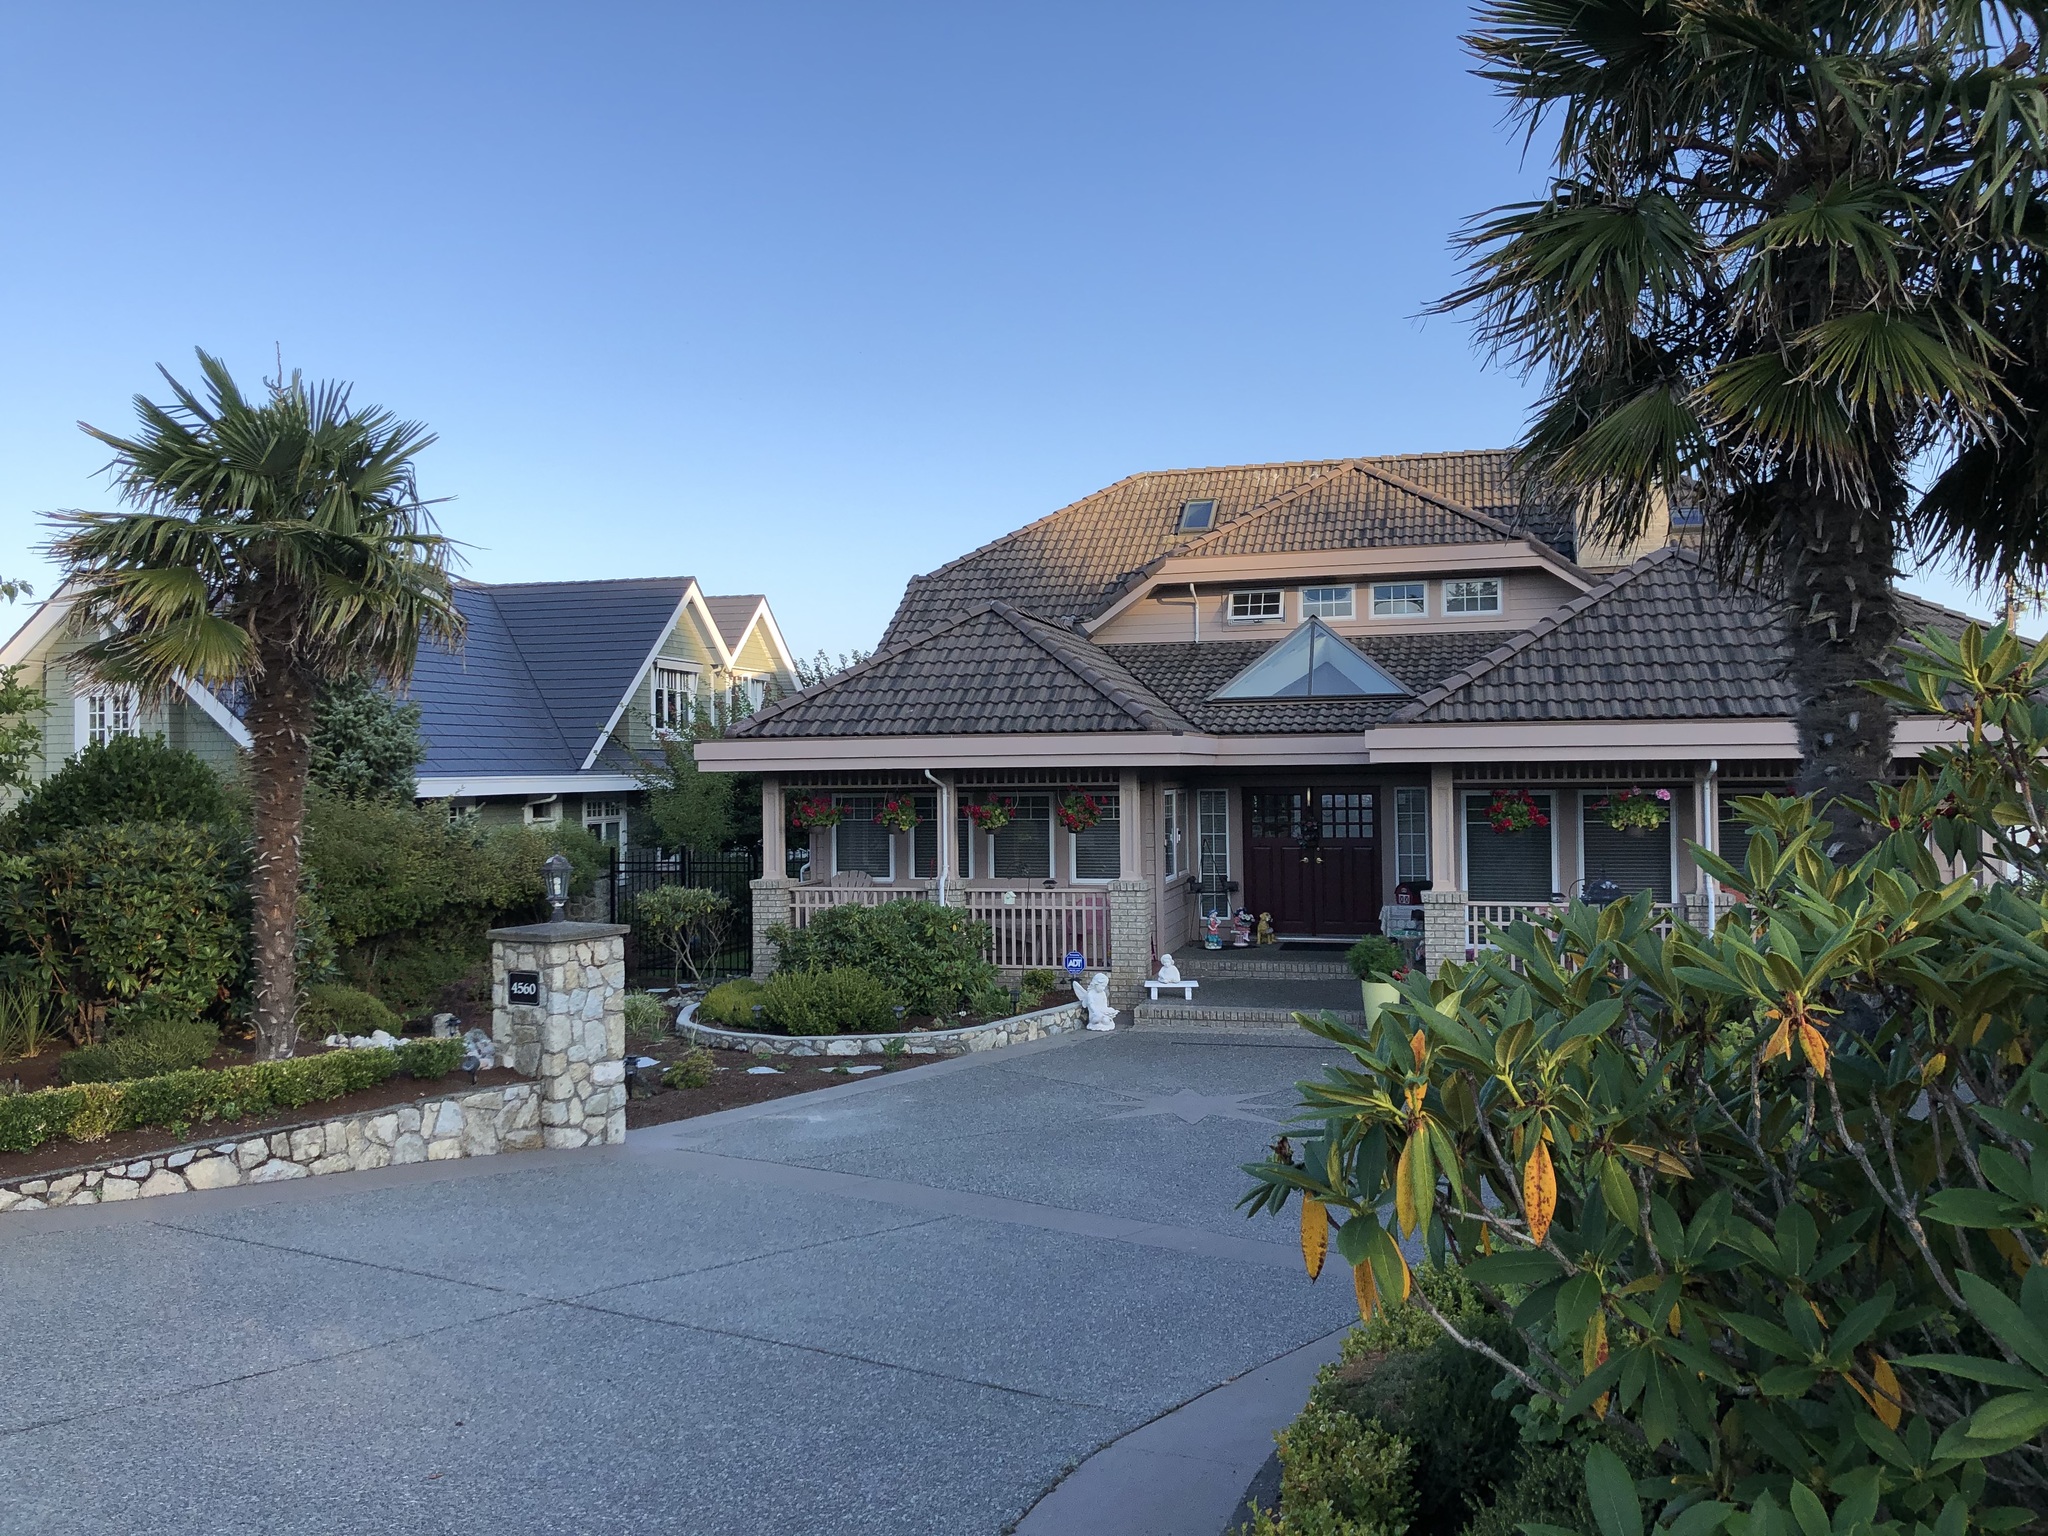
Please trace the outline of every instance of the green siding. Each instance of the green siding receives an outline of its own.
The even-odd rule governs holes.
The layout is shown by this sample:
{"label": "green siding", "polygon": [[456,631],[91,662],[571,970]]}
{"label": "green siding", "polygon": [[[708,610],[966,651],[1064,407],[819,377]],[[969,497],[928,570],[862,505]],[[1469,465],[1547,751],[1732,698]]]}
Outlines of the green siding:
{"label": "green siding", "polygon": [[[85,642],[60,630],[23,663],[23,677],[43,694],[44,706],[38,724],[42,733],[42,758],[38,777],[49,777],[77,752],[75,695],[81,675],[70,659]],[[143,701],[137,722],[142,733],[163,735],[173,746],[192,751],[223,775],[239,772],[242,752],[233,739],[202,710],[179,692],[168,697]]]}

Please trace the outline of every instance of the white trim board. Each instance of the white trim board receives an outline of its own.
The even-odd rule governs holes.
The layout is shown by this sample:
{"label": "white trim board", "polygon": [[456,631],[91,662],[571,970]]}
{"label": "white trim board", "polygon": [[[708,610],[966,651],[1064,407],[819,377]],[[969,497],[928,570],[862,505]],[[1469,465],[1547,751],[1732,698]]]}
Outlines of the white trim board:
{"label": "white trim board", "polygon": [[416,799],[439,799],[575,793],[610,794],[629,793],[645,787],[636,776],[618,773],[564,773],[519,775],[463,774],[421,775],[416,781]]}

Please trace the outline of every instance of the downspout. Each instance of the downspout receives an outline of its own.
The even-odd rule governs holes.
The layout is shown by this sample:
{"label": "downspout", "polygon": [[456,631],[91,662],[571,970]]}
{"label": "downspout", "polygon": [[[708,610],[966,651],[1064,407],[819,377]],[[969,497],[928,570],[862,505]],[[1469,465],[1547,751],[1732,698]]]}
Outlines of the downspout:
{"label": "downspout", "polygon": [[[1709,853],[1718,853],[1718,759],[1711,759],[1703,789],[1704,802],[1700,843]],[[1716,881],[1710,871],[1704,871],[1706,904],[1707,934],[1712,935],[1716,927]]]}
{"label": "downspout", "polygon": [[[1199,599],[1195,584],[1191,582],[1187,584],[1188,594],[1187,602],[1190,607],[1193,621],[1193,642],[1198,645],[1200,640],[1199,623]],[[1176,598],[1168,598],[1159,594],[1155,594],[1154,600],[1168,606],[1178,606],[1182,600]]]}
{"label": "downspout", "polygon": [[936,819],[937,853],[935,888],[936,904],[945,906],[949,867],[949,843],[951,818],[948,814],[949,784],[936,776],[930,769],[926,768],[923,775],[936,787]]}

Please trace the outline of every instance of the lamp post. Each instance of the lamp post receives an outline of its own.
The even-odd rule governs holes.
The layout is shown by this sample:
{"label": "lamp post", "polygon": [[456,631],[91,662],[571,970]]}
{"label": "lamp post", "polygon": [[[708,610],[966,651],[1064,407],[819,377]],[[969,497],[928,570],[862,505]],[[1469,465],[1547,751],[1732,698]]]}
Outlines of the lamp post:
{"label": "lamp post", "polygon": [[558,852],[551,855],[543,864],[545,892],[551,909],[550,922],[564,921],[564,911],[568,897],[571,862],[565,855]]}

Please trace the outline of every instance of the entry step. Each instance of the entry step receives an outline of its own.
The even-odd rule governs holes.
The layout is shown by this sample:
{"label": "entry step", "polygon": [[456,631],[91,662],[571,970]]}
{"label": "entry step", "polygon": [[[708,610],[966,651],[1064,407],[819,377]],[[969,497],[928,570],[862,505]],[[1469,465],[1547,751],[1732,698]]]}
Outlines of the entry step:
{"label": "entry step", "polygon": [[[1289,1031],[1307,1034],[1295,1019],[1295,1010],[1282,1008],[1235,1007],[1147,1001],[1137,1004],[1132,1015],[1132,1027],[1188,1030]],[[1356,1027],[1364,1024],[1363,1012],[1355,1011],[1337,1011],[1339,1019]]]}
{"label": "entry step", "polygon": [[1352,976],[1340,950],[1326,955],[1301,951],[1279,951],[1270,946],[1212,951],[1194,948],[1175,954],[1176,965],[1183,975],[1199,979],[1346,980]]}

